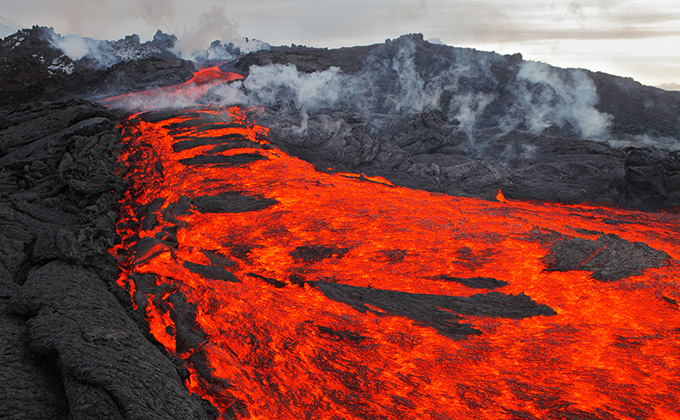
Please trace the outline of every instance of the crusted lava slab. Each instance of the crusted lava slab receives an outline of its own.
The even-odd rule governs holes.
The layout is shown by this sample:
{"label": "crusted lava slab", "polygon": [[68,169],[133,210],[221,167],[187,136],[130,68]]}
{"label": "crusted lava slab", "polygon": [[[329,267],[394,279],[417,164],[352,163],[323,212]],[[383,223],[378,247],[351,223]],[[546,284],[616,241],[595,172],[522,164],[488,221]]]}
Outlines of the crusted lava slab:
{"label": "crusted lava slab", "polygon": [[467,287],[478,289],[494,289],[506,286],[510,283],[492,278],[480,277],[465,278],[442,275],[434,278],[437,280],[441,280],[449,282],[453,282],[461,284]]}
{"label": "crusted lava slab", "polygon": [[[509,295],[498,292],[492,292],[464,297],[410,293],[398,291],[376,289],[368,287],[359,287],[323,281],[312,281],[307,283],[323,292],[330,299],[344,303],[361,312],[371,311],[377,314],[386,314],[406,317],[424,325],[437,329],[440,333],[455,339],[482,332],[463,322],[463,318],[458,315],[490,316],[517,319],[540,315],[549,316],[557,314],[550,307],[537,303],[524,294]],[[379,308],[382,312],[374,310],[371,306]]]}
{"label": "crusted lava slab", "polygon": [[239,282],[241,281],[237,278],[230,272],[218,266],[208,265],[203,265],[185,261],[183,264],[183,266],[193,273],[198,274],[208,279],[219,280],[231,282]]}
{"label": "crusted lava slab", "polygon": [[237,192],[230,192],[225,195],[219,196],[198,196],[193,199],[193,205],[200,213],[235,213],[262,210],[278,203],[275,199],[266,198],[241,194]]}
{"label": "crusted lava slab", "polygon": [[605,282],[614,281],[640,274],[648,268],[659,267],[669,262],[670,256],[664,252],[655,249],[642,242],[629,242],[612,233],[599,236],[596,240],[576,238],[561,239],[552,245],[549,253],[543,258],[547,271],[568,271],[572,270],[591,271],[594,279]]}
{"label": "crusted lava slab", "polygon": [[242,135],[236,134],[225,135],[212,137],[192,137],[181,140],[173,144],[172,147],[174,152],[179,152],[202,146],[211,145],[227,145],[234,144],[234,148],[243,147],[245,142],[251,142],[247,138]]}
{"label": "crusted lava slab", "polygon": [[245,165],[260,160],[266,159],[264,156],[252,153],[239,153],[241,154],[229,155],[200,155],[195,157],[178,160],[180,163],[187,166],[196,165],[217,165],[232,166]]}

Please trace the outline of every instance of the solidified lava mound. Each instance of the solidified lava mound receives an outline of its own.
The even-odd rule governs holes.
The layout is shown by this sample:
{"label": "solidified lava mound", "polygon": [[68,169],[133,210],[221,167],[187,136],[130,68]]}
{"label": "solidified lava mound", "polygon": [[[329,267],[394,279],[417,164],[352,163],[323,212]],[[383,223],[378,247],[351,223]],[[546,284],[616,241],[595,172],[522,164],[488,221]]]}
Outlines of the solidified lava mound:
{"label": "solidified lava mound", "polygon": [[63,418],[149,419],[156,418],[210,418],[213,409],[187,392],[182,379],[183,372],[140,331],[140,325],[148,329],[143,318],[133,315],[129,302],[115,284],[117,268],[108,251],[116,242],[117,202],[122,196],[126,183],[114,173],[115,157],[120,147],[120,133],[117,127],[122,114],[81,99],[66,102],[28,105],[1,113],[0,140],[2,147],[0,163],[0,331],[2,336],[0,402],[3,414],[12,419]]}
{"label": "solidified lava mound", "polygon": [[[524,62],[519,55],[507,56],[429,44],[416,34],[372,46],[329,50],[281,46],[191,74],[194,64],[168,54],[174,38],[161,33],[144,45],[135,37],[98,45],[119,61],[105,66],[89,57],[73,61],[54,48],[63,39],[46,28],[32,28],[6,38],[0,46],[0,154],[0,330],[2,334],[0,406],[9,418],[232,419],[457,419],[480,418],[505,419],[671,419],[680,417],[680,288],[680,217],[674,211],[680,203],[679,96],[611,76]],[[98,104],[71,97],[98,95],[107,92],[121,93]]]}
{"label": "solidified lava mound", "polygon": [[[680,207],[680,93],[643,86],[633,80],[584,70],[556,68],[542,63],[523,61],[520,54],[510,56],[428,43],[419,35],[408,35],[373,46],[329,50],[301,47],[278,47],[245,56],[234,65],[247,76],[243,83],[244,91],[259,106],[265,106],[257,121],[271,129],[270,140],[290,153],[322,167],[331,167],[368,175],[381,176],[398,185],[461,196],[494,196],[500,187],[508,198],[566,203],[596,203],[648,210]],[[232,90],[216,92],[231,97]]]}

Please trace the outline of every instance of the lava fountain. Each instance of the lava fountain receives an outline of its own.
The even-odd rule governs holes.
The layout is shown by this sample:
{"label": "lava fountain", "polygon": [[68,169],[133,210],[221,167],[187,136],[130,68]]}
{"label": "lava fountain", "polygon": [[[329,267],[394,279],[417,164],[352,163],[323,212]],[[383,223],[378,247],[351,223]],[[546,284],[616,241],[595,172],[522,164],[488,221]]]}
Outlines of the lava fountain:
{"label": "lava fountain", "polygon": [[[112,250],[123,269],[119,281],[148,320],[153,336],[188,367],[187,387],[212,402],[226,418],[253,419],[564,419],[680,419],[680,262],[679,214],[646,213],[591,206],[519,202],[499,197],[495,202],[436,194],[394,186],[387,180],[317,168],[267,143],[267,129],[256,125],[257,110],[240,107],[141,111],[123,123],[125,150],[119,157],[121,172],[129,184],[117,230],[122,242]],[[214,69],[197,75],[203,86],[240,77]],[[179,97],[201,85],[195,82],[166,89]]]}

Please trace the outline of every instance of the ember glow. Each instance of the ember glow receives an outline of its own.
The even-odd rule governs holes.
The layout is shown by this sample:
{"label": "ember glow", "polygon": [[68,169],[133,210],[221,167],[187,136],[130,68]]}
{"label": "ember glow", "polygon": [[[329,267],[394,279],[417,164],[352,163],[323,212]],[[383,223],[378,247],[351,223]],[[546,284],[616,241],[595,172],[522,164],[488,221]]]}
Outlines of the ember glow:
{"label": "ember glow", "polygon": [[[680,238],[678,214],[633,212],[599,207],[518,202],[506,199],[499,190],[496,202],[450,196],[397,187],[385,179],[316,168],[267,143],[267,129],[256,124],[257,110],[234,107],[147,111],[131,116],[124,125],[125,150],[120,156],[121,172],[129,182],[117,230],[123,242],[112,250],[123,270],[119,283],[146,314],[153,335],[171,353],[184,360],[190,372],[187,387],[211,401],[227,419],[512,419],[516,418],[671,419],[680,418]],[[240,77],[215,70],[198,76],[207,84]],[[187,87],[193,96],[197,81],[169,89],[181,96]],[[621,258],[611,269],[611,258]]]}

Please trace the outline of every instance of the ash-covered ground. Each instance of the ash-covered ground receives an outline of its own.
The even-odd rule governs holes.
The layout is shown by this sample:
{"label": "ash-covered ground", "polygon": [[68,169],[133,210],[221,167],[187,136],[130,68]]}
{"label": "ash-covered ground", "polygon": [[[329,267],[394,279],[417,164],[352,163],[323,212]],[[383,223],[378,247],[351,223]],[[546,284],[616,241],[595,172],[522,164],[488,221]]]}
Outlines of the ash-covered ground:
{"label": "ash-covered ground", "polygon": [[[217,44],[199,57],[214,64],[227,56],[234,60],[222,65],[245,74],[246,79],[213,88],[200,102],[221,105],[242,104],[262,107],[257,123],[270,128],[270,141],[292,154],[316,164],[319,170],[349,171],[382,176],[397,185],[457,195],[493,198],[500,188],[508,198],[569,203],[596,203],[652,211],[680,208],[680,94],[643,86],[629,79],[523,61],[520,55],[508,56],[431,44],[414,35],[372,46],[330,50],[301,47],[275,47],[248,54]],[[2,336],[0,406],[10,419],[56,418],[195,419],[217,417],[211,405],[186,391],[183,366],[170,358],[150,336],[143,316],[133,310],[128,295],[116,286],[117,266],[108,251],[116,242],[117,203],[126,187],[114,166],[121,139],[118,126],[127,112],[110,110],[91,101],[106,96],[185,82],[198,66],[173,54],[173,37],[160,33],[146,44],[133,37],[113,43],[93,43],[81,57],[64,53],[65,40],[47,29],[35,27],[0,41],[0,324]],[[600,263],[599,273],[616,273],[619,262],[626,261],[626,271],[635,273],[666,259],[631,246],[609,246],[609,259]],[[591,243],[562,240],[549,263],[554,270],[580,269]]]}

